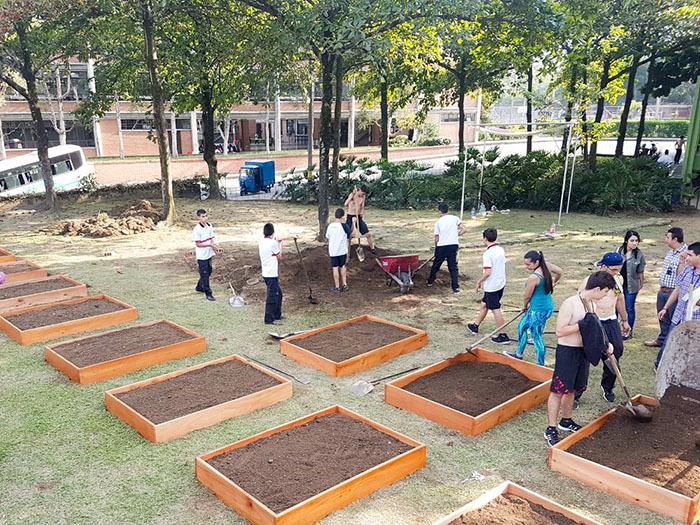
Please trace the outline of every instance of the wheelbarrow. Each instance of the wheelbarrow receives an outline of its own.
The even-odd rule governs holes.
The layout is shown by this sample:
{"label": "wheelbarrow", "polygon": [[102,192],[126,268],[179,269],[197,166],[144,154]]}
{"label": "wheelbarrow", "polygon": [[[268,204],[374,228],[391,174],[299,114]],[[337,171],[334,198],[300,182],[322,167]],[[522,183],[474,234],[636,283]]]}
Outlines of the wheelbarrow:
{"label": "wheelbarrow", "polygon": [[424,266],[433,259],[431,258],[419,264],[419,255],[392,255],[390,256],[381,256],[374,260],[387,275],[387,286],[391,286],[393,280],[399,285],[401,293],[408,293],[413,285],[412,277]]}

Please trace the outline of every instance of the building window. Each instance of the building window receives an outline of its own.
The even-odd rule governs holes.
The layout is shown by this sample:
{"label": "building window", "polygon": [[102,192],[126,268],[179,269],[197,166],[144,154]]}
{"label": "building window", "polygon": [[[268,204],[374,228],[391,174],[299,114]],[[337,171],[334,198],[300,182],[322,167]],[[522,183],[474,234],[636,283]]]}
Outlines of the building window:
{"label": "building window", "polygon": [[[32,121],[8,121],[2,120],[2,126],[5,144],[7,148],[12,149],[26,148],[31,149],[35,149],[37,145]],[[81,123],[77,122],[66,121],[66,127],[71,130],[66,133],[66,143],[85,147],[94,147],[95,143],[92,129],[83,127]],[[50,122],[45,121],[45,126],[48,136],[50,147],[57,146],[60,144],[58,133],[55,130]]]}
{"label": "building window", "polygon": [[[459,112],[444,112],[440,114],[441,122],[444,123],[459,122]],[[471,112],[465,112],[465,122],[470,123],[474,121],[474,114]]]}
{"label": "building window", "polygon": [[152,120],[148,119],[121,119],[121,129],[127,131],[150,131],[152,128]]}
{"label": "building window", "polygon": [[176,118],[176,128],[178,131],[187,130],[191,130],[191,122],[190,118]]}

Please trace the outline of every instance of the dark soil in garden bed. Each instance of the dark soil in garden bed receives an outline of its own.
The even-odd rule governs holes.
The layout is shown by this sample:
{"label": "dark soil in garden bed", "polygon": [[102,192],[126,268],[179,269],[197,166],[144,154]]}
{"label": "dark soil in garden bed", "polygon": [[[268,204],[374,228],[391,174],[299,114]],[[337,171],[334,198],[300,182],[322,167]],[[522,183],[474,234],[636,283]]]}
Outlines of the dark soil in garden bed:
{"label": "dark soil in garden bed", "polygon": [[405,390],[472,416],[477,416],[497,406],[540,384],[528,378],[509,366],[497,363],[467,362],[459,362],[434,373],[420,378],[403,387]]}
{"label": "dark soil in garden bed", "polygon": [[59,345],[53,348],[57,353],[78,367],[83,367],[143,352],[194,338],[194,336],[179,330],[165,322],[161,322],[146,326],[136,326]]}
{"label": "dark soil in garden bed", "polygon": [[249,365],[237,360],[232,360],[191,371],[168,380],[146,386],[127,392],[115,396],[155,424],[161,423],[263,390],[280,384],[277,380]]}
{"label": "dark soil in garden bed", "polygon": [[0,265],[0,271],[6,274],[10,274],[24,272],[32,271],[38,269],[30,264],[24,263],[17,264],[13,263],[8,263],[4,265]]}
{"label": "dark soil in garden bed", "polygon": [[43,309],[10,316],[6,316],[6,319],[21,330],[27,330],[95,316],[118,311],[125,309],[122,305],[114,303],[110,301],[99,299],[101,300],[89,300],[75,304],[51,306]]}
{"label": "dark soil in garden bed", "polygon": [[415,335],[415,333],[386,324],[368,320],[364,320],[344,325],[340,327],[326,330],[312,336],[292,341],[295,345],[322,356],[335,362],[339,362]]}
{"label": "dark soil in garden bed", "polygon": [[453,521],[448,525],[574,525],[578,523],[560,514],[549,510],[540,505],[528,501],[520,497],[509,494],[499,496],[483,507],[470,512]]}
{"label": "dark soil in garden bed", "polygon": [[700,450],[695,443],[694,431],[700,428],[700,391],[684,387],[670,386],[660,401],[660,406],[652,411],[654,415],[652,422],[644,424],[633,419],[624,408],[620,408],[600,429],[571,447],[569,452],[606,466],[690,497],[695,497],[700,491]]}
{"label": "dark soil in garden bed", "polygon": [[19,297],[45,292],[78,286],[74,283],[64,279],[52,279],[45,281],[31,281],[20,284],[5,286],[0,286],[0,300],[8,299],[12,298]]}
{"label": "dark soil in garden bed", "polygon": [[413,448],[365,423],[340,414],[330,414],[300,426],[292,428],[209,459],[208,463],[248,493],[277,513],[289,508],[313,496]]}

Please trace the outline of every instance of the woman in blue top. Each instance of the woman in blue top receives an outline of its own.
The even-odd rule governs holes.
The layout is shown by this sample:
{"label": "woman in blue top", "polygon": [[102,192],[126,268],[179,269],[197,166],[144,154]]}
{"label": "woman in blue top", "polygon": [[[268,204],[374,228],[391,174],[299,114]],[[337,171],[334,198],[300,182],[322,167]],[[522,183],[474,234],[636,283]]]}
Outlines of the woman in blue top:
{"label": "woman in blue top", "polygon": [[538,365],[544,365],[546,351],[543,338],[544,330],[547,321],[554,312],[553,290],[554,286],[562,277],[562,269],[551,263],[546,263],[543,252],[532,250],[526,253],[524,257],[524,266],[533,273],[527,279],[524,294],[524,305],[523,310],[525,314],[518,325],[518,347],[515,353],[503,352],[507,355],[522,360],[524,350],[527,343],[529,329],[536,351]]}

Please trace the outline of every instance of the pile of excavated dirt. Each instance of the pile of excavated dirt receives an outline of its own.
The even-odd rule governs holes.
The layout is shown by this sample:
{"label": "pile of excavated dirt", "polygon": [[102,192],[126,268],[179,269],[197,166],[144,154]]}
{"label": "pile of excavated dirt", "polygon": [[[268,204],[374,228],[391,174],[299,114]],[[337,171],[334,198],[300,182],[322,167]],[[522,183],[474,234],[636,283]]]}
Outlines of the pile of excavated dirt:
{"label": "pile of excavated dirt", "polygon": [[[308,271],[314,296],[320,304],[351,311],[360,316],[378,309],[393,310],[414,308],[426,303],[438,304],[444,299],[453,300],[446,263],[438,274],[435,285],[429,288],[425,285],[432,263],[425,265],[414,278],[414,286],[408,294],[401,294],[397,284],[393,281],[387,286],[388,277],[376,263],[369,250],[365,250],[366,259],[360,264],[353,248],[348,265],[348,280],[349,291],[336,294],[329,292],[334,285],[327,246],[316,246],[301,250],[305,266]],[[266,287],[262,278],[258,252],[225,251],[214,258],[212,281],[228,286],[230,281],[238,294],[243,295],[248,304],[264,303],[266,296]],[[283,309],[308,306],[309,289],[298,257],[292,245],[285,244],[279,265],[280,273],[280,283],[283,293]],[[189,269],[196,274],[197,266],[194,251],[189,251],[184,258]],[[397,254],[396,250],[378,249],[379,256]],[[468,278],[460,274],[460,281],[463,288]]]}
{"label": "pile of excavated dirt", "polygon": [[136,204],[126,209],[108,213],[100,212],[94,217],[82,220],[68,220],[45,231],[54,235],[75,236],[83,236],[97,238],[132,235],[149,231],[154,229],[161,218],[161,212],[153,207],[149,200],[142,200]]}

